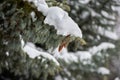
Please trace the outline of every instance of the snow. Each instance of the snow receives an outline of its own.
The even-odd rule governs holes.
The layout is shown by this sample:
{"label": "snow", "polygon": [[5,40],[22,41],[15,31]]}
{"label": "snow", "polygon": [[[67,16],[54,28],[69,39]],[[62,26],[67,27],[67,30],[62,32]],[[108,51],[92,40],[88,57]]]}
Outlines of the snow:
{"label": "snow", "polygon": [[[23,47],[22,48],[26,53],[27,51],[27,53],[31,59],[32,58],[38,57],[38,59],[40,55],[48,59],[52,60],[58,65],[59,65],[58,61],[54,58],[55,56],[58,60],[59,58],[63,60],[67,63],[76,62],[78,62],[79,59],[84,65],[92,63],[91,62],[92,56],[96,54],[97,54],[101,53],[99,52],[103,50],[111,49],[115,48],[115,45],[111,43],[107,42],[103,42],[99,45],[98,46],[94,46],[87,51],[79,51],[72,53],[73,52],[68,52],[66,48],[63,48],[61,52],[58,52],[58,48],[57,48],[53,51],[54,57],[48,53],[46,52],[36,50],[35,45],[34,44],[29,42],[26,44],[24,42],[22,38],[21,42]],[[99,69],[98,72],[100,72]],[[100,69],[101,71],[101,68]]]}
{"label": "snow", "polygon": [[67,75],[68,76],[70,77],[71,75],[71,73],[69,72],[70,71],[65,68],[64,71]]}
{"label": "snow", "polygon": [[36,9],[44,14],[42,15],[47,15],[47,11],[48,7],[47,2],[46,4],[45,0],[28,0],[26,1],[31,2],[38,8]]}
{"label": "snow", "polygon": [[79,37],[82,38],[82,32],[77,24],[78,23],[75,23],[72,19],[68,14],[68,13],[61,9],[62,8],[56,7],[50,7],[48,11],[49,14],[47,15],[44,21],[45,24],[53,25],[57,31],[57,34],[60,35],[65,35],[63,36],[71,34],[73,36]]}
{"label": "snow", "polygon": [[32,11],[30,14],[32,17],[33,22],[36,21],[37,18],[35,18],[35,12]]}
{"label": "snow", "polygon": [[78,53],[77,51],[75,55],[80,59],[80,62],[81,60],[83,64],[90,64],[91,62],[92,56],[90,52],[86,51],[78,51]]}
{"label": "snow", "polygon": [[54,26],[57,31],[57,34],[60,35],[66,36],[70,34],[73,36],[79,37],[82,38],[82,32],[78,25],[77,24],[68,14],[68,13],[61,8],[57,6],[49,7],[48,6],[46,2],[44,1],[46,0],[35,0],[31,1],[33,0],[28,0],[29,2],[33,2],[37,8],[38,10],[38,11],[42,12],[45,17],[46,15],[44,22],[46,24],[48,24]]}
{"label": "snow", "polygon": [[5,65],[8,66],[9,65],[7,61],[5,61]]}
{"label": "snow", "polygon": [[59,59],[59,58],[63,60],[67,63],[76,62],[78,63],[79,59],[83,64],[88,64],[92,63],[90,62],[92,57],[91,53],[90,53],[87,51],[80,51],[72,53],[73,52],[68,52],[66,48],[65,48],[60,52],[59,53],[57,47],[56,50],[54,52],[54,56]]}
{"label": "snow", "polygon": [[[38,11],[40,11],[45,17],[44,23],[47,24],[54,26],[54,27],[57,31],[58,36],[59,35],[63,35],[65,36],[71,34],[73,36],[79,37],[82,38],[82,32],[78,25],[77,24],[68,14],[68,13],[59,7],[58,6],[48,7],[48,6],[45,0],[28,0],[28,2],[33,2],[36,7],[37,7]],[[53,53],[54,53],[54,57],[47,52],[41,51],[42,50],[38,51],[35,47],[35,46],[30,43],[25,44],[25,47],[24,45],[23,50],[30,56],[28,57],[34,58],[40,56],[40,55],[46,58],[51,59],[58,64],[59,64],[55,58],[53,57],[59,58],[63,60],[67,63],[74,62],[78,62],[79,59],[83,64],[90,64],[92,57],[94,54],[99,53],[100,55],[100,51],[109,49],[110,48],[115,48],[115,45],[111,43],[105,42],[104,42],[97,46],[94,46],[87,51],[80,51],[72,53],[73,52],[68,52],[66,48],[65,48],[60,52],[58,52],[58,48],[55,49]],[[95,26],[95,31],[97,28],[97,31],[99,34],[114,40],[118,40],[118,37],[115,32],[110,31],[98,26]],[[101,17],[101,15],[100,15],[92,9],[90,7],[89,10],[90,11],[92,16],[96,16]],[[79,0],[80,3],[86,4],[91,0]],[[110,15],[103,11],[101,12],[104,16],[108,17]],[[87,14],[88,15],[90,14],[86,12],[84,12],[85,16],[84,14],[83,18],[86,18]],[[32,11],[31,15],[34,19],[34,14]],[[75,13],[75,11],[72,12]]]}
{"label": "snow", "polygon": [[33,46],[35,45],[29,42],[27,43],[26,44],[23,48],[23,51],[27,53],[29,56],[29,57],[33,59],[39,56],[41,56],[50,60],[51,60],[57,64],[55,65],[59,65],[58,61],[51,55],[49,55],[51,54],[46,52],[40,51],[39,51]]}
{"label": "snow", "polygon": [[57,77],[56,75],[54,80],[63,80],[61,76],[59,75],[57,75]]}
{"label": "snow", "polygon": [[86,4],[90,2],[90,0],[79,0],[79,3]]}
{"label": "snow", "polygon": [[73,14],[76,14],[76,10],[71,10],[72,15]]}
{"label": "snow", "polygon": [[63,80],[70,80],[66,77],[64,77]]}
{"label": "snow", "polygon": [[107,12],[103,10],[102,9],[101,14],[107,18],[110,18],[115,20],[115,16],[113,14],[113,16],[107,13]]}
{"label": "snow", "polygon": [[102,10],[101,12],[104,16],[109,17],[109,14],[107,12]]}
{"label": "snow", "polygon": [[56,48],[56,50],[54,52],[54,56],[57,58],[63,59],[66,63],[77,62],[78,62],[78,60],[77,56],[74,55],[74,53],[69,53],[66,48],[63,48],[61,52],[58,52],[58,48]]}
{"label": "snow", "polygon": [[[117,11],[119,14],[120,12],[120,6],[111,6],[112,10]],[[118,1],[119,0],[117,0],[117,1]]]}
{"label": "snow", "polygon": [[90,13],[86,11],[82,12],[82,14],[80,16],[80,18],[84,19],[88,17]]}
{"label": "snow", "polygon": [[97,46],[93,46],[93,47],[89,49],[89,52],[93,54],[91,55],[93,55],[103,50],[111,49],[115,48],[115,45],[111,43],[107,42],[102,42],[101,44]]}
{"label": "snow", "polygon": [[91,13],[92,18],[93,17],[97,16],[98,17],[102,16],[96,12],[94,12],[96,11],[91,8],[88,8]]}
{"label": "snow", "polygon": [[110,31],[98,26],[94,26],[94,27],[99,34],[111,39],[116,40],[120,39],[119,38],[117,34],[115,33],[117,32],[114,32]]}
{"label": "snow", "polygon": [[79,4],[75,4],[77,5],[74,5],[76,10],[79,10]]}
{"label": "snow", "polygon": [[114,80],[120,80],[119,76],[118,78],[117,76]]}
{"label": "snow", "polygon": [[67,48],[63,48],[61,52],[58,52],[58,48],[57,48],[53,51],[54,57],[58,58],[56,59],[61,59],[65,61],[67,63],[75,62],[78,63],[79,61],[80,60],[84,65],[89,64],[91,64],[92,56],[96,54],[100,56],[101,56],[101,51],[104,50],[111,49],[115,48],[115,45],[112,43],[106,42],[102,42],[100,45],[96,46],[94,46],[90,48],[86,51],[81,51],[73,52],[69,52],[68,53]]}
{"label": "snow", "polygon": [[29,42],[27,42],[24,47],[23,50],[25,52],[29,55],[29,57],[34,59],[35,58],[41,54],[36,50],[35,51],[35,47],[34,44],[33,44]]}
{"label": "snow", "polygon": [[91,59],[92,56],[91,55],[88,51],[78,51],[78,53],[77,51],[75,55],[81,58],[79,59],[82,61],[86,60]]}
{"label": "snow", "polygon": [[99,73],[103,75],[107,75],[111,73],[110,72],[109,69],[108,69],[104,67],[99,67],[97,71]]}
{"label": "snow", "polygon": [[6,55],[9,56],[9,52],[7,50]]}
{"label": "snow", "polygon": [[51,55],[50,54],[50,53],[42,51],[38,51],[33,43],[29,42],[28,41],[25,45],[24,41],[20,35],[21,43],[21,47],[24,52],[26,52],[29,57],[33,59],[37,57],[39,58],[39,56],[41,56],[48,59],[54,61],[52,62],[57,63],[55,64],[59,66],[60,65],[58,61]]}
{"label": "snow", "polygon": [[118,40],[119,39],[116,33],[115,32],[107,31],[106,29],[106,31],[102,33],[102,32],[99,31],[100,34],[103,35],[104,35],[109,38],[114,40]]}

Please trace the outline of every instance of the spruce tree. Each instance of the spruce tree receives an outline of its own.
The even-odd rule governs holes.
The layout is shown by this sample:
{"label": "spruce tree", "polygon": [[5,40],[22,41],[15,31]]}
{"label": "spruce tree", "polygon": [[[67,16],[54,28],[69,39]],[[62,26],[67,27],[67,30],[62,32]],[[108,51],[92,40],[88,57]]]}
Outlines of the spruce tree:
{"label": "spruce tree", "polygon": [[[87,45],[85,46],[81,46],[75,41],[71,42],[68,47],[69,51],[74,51],[72,52],[79,51],[89,51],[93,54],[92,57],[91,63],[89,63],[89,58],[87,64],[85,64],[81,61],[77,62],[79,63],[73,62],[70,64],[66,63],[64,64],[65,70],[59,75],[56,77],[61,77],[63,80],[67,78],[69,79],[67,80],[108,80],[116,78],[114,73],[115,73],[111,67],[112,63],[111,62],[114,56],[119,54],[119,52],[117,49],[119,41],[115,41],[119,39],[118,38],[114,33],[117,12],[115,11],[114,7],[119,6],[120,6],[120,5],[119,1],[109,0],[89,0],[81,1],[83,0],[78,0],[72,1],[74,0],[69,0],[68,2],[70,6],[71,10],[70,12],[70,16],[79,24],[80,28],[82,28],[83,34],[84,39],[87,41]],[[98,50],[99,48],[104,42],[114,43],[112,44],[116,45],[116,49],[112,49],[108,48],[109,49],[104,49]],[[99,73],[98,69],[102,66],[110,70],[110,74],[103,74]],[[118,75],[118,74],[116,71],[116,75]],[[105,44],[104,46],[101,47],[105,47]],[[93,51],[97,51],[98,52],[95,52]]]}
{"label": "spruce tree", "polygon": [[[61,35],[57,35],[56,30],[54,27],[44,23],[45,16],[39,11],[37,10],[36,6],[32,3],[30,3],[26,0],[27,1],[21,0],[1,0],[0,3],[0,79],[3,80],[9,79],[12,80],[57,80],[58,78],[62,80],[109,80],[109,73],[108,75],[104,75],[100,74],[97,72],[98,68],[102,66],[108,68],[109,70],[109,62],[111,58],[112,57],[109,56],[114,55],[114,50],[110,49],[100,50],[93,55],[92,54],[92,58],[89,64],[89,60],[85,61],[88,63],[84,64],[84,61],[81,61],[78,56],[78,62],[72,61],[73,56],[72,55],[71,60],[68,64],[65,60],[67,56],[63,59],[58,56],[62,54],[57,55],[60,66],[56,65],[53,61],[46,58],[42,56],[39,56],[33,59],[28,56],[22,49],[21,46],[21,42],[20,35],[21,35],[24,41],[27,42],[31,42],[33,43],[44,51],[49,52],[49,49],[53,50],[57,47],[59,46],[59,45],[65,37]],[[78,51],[90,51],[91,47],[95,46],[99,46],[102,42],[106,42],[115,43],[115,40],[117,40],[117,37],[113,38],[114,36],[108,37],[107,32],[112,32],[115,25],[116,17],[115,19],[116,13],[112,7],[115,6],[119,6],[120,3],[119,3],[114,0],[89,0],[85,3],[79,0],[68,0],[68,2],[65,0],[47,0],[47,4],[50,6],[58,6],[65,10],[69,12],[71,17],[78,23],[83,32],[83,38],[86,40],[87,44],[86,46],[81,46],[79,42],[80,41],[76,39],[71,42],[68,46],[68,51],[76,55],[77,50]],[[35,14],[35,21],[31,15],[32,12],[36,13]],[[49,53],[50,55],[54,55],[53,53]],[[105,16],[108,15],[110,16]]]}
{"label": "spruce tree", "polygon": [[[37,45],[39,44],[43,50],[48,50],[49,48],[53,48],[57,47],[60,41],[62,40],[63,36],[59,35],[56,34],[56,30],[54,28],[44,24],[43,23],[44,16],[39,12],[37,10],[35,6],[33,8],[32,4],[27,1],[19,0],[18,1],[12,0],[5,0],[7,1],[2,0],[0,4],[0,48],[1,46],[0,53],[0,77],[1,79],[5,79],[9,78],[13,80],[35,80],[45,80],[48,78],[46,77],[52,76],[60,70],[60,67],[56,65],[53,61],[47,59],[42,56],[40,58],[38,57],[34,58],[36,59],[32,59],[22,50],[21,46],[21,44],[22,46],[20,36],[21,35],[25,42],[31,42]],[[31,12],[33,11],[34,11],[37,19],[35,21],[32,19]]]}

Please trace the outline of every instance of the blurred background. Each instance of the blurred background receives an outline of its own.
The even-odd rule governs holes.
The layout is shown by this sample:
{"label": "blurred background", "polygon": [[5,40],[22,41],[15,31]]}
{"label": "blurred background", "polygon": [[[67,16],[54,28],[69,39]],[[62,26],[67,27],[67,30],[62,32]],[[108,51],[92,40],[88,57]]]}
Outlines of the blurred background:
{"label": "blurred background", "polygon": [[[64,37],[65,36],[58,35],[56,34],[56,30],[52,27],[43,23],[45,16],[44,16],[37,10],[35,5],[34,4],[29,2],[31,0],[1,0],[0,3],[0,80],[120,80],[120,0],[47,0],[47,4],[50,6],[58,6],[68,12],[70,17],[78,24],[81,29],[83,33],[83,38],[87,43],[86,45],[82,46],[77,40],[73,40],[68,46],[68,47],[63,49],[60,53],[55,50],[55,49]],[[42,56],[38,56],[34,59],[29,57],[21,48],[21,45],[19,35],[23,35],[22,36],[26,43],[27,42],[31,42],[35,44],[38,48],[38,50],[47,52],[47,53],[52,55],[60,64],[60,66],[56,66],[56,64],[52,61]],[[36,20],[34,22],[33,18],[33,15],[30,14],[34,11]],[[51,48],[51,46],[53,51],[52,53]]]}

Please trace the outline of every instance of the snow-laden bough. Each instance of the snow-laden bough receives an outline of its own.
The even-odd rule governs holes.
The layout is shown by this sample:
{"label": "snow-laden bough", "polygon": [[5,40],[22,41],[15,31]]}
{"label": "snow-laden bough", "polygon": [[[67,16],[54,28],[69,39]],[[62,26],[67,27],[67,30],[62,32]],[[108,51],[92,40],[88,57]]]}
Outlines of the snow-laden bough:
{"label": "snow-laden bough", "polygon": [[41,56],[47,59],[52,60],[58,67],[60,65],[58,61],[51,55],[50,54],[50,53],[42,51],[37,50],[34,44],[30,42],[27,42],[26,45],[24,41],[21,36],[20,34],[21,43],[21,47],[23,51],[27,53],[29,57],[33,59],[37,57]]}
{"label": "snow-laden bough", "polygon": [[45,17],[46,15],[44,22],[46,24],[54,26],[54,27],[57,31],[57,34],[64,35],[65,36],[70,35],[82,38],[82,32],[78,25],[68,14],[68,13],[61,8],[57,6],[48,7],[48,6],[45,0],[28,0],[29,2],[33,2],[36,7],[37,7],[38,11],[40,11]]}
{"label": "snow-laden bough", "polygon": [[[28,0],[29,2],[33,2],[36,7],[37,7],[38,11],[40,11],[45,17],[46,15],[44,22],[44,23],[49,25],[54,26],[54,27],[57,31],[57,34],[60,35],[67,36],[68,39],[70,36],[74,36],[79,38],[82,39],[82,32],[77,23],[70,17],[66,11],[61,8],[57,6],[48,7],[48,6],[45,0]],[[63,47],[66,47],[66,43],[67,45],[69,41],[67,41],[67,44],[64,40],[63,43],[60,44],[60,45],[59,51],[62,50]]]}

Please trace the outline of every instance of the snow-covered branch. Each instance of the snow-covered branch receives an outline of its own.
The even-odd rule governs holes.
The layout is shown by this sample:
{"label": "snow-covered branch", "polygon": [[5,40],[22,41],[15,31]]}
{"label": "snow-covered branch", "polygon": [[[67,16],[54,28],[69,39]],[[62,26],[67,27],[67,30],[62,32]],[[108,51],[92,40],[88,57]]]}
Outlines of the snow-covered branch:
{"label": "snow-covered branch", "polygon": [[37,57],[41,56],[48,59],[53,61],[55,64],[59,66],[60,65],[58,61],[51,55],[50,54],[50,53],[42,51],[37,50],[37,49],[33,43],[29,42],[28,41],[25,45],[25,43],[21,36],[20,35],[21,43],[21,47],[23,51],[27,53],[29,57],[33,59]]}
{"label": "snow-covered branch", "polygon": [[58,36],[59,35],[61,35],[65,36],[70,35],[82,38],[82,32],[78,25],[77,24],[68,14],[68,13],[61,8],[57,6],[49,7],[48,6],[45,0],[28,0],[28,2],[33,2],[36,7],[37,7],[38,11],[39,11],[45,16],[46,16],[45,20],[44,21],[45,24],[48,24],[54,26],[54,27],[57,31]]}

